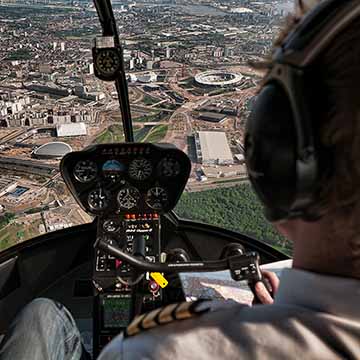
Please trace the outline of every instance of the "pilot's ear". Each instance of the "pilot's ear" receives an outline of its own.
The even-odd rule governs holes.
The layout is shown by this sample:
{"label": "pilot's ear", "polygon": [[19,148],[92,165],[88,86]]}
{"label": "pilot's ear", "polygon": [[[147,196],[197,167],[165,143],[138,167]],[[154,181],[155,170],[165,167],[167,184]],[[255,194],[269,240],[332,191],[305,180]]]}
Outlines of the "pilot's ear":
{"label": "pilot's ear", "polygon": [[295,14],[299,16],[302,16],[309,11],[318,4],[324,0],[295,0]]}

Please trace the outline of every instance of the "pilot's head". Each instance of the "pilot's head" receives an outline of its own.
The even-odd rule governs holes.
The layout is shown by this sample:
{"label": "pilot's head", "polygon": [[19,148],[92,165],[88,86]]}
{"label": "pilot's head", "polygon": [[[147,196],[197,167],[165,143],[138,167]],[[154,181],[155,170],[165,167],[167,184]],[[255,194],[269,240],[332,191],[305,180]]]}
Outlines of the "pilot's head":
{"label": "pilot's head", "polygon": [[[264,205],[267,218],[274,223],[279,231],[294,241],[294,262],[301,258],[302,267],[319,271],[360,277],[360,84],[360,1],[335,1],[322,2],[311,10],[301,19],[293,17],[289,28],[280,35],[269,70],[248,121],[245,142],[246,158],[250,179],[257,194]],[[330,36],[331,30],[344,19],[346,11],[353,14],[352,20],[345,24]],[[301,1],[304,13],[314,5],[315,0]]]}

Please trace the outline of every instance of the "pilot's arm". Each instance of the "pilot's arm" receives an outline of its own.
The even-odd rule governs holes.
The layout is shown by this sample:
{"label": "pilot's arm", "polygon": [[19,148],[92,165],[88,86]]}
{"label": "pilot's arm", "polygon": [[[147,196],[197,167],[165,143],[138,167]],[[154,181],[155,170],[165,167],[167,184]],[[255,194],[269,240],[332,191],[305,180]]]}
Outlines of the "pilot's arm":
{"label": "pilot's arm", "polygon": [[[185,340],[184,334],[178,333],[169,327],[173,322],[173,326],[179,330],[184,326],[190,326],[190,328],[201,326],[205,319],[203,316],[207,313],[212,312],[218,313],[218,317],[224,311],[231,309],[238,311],[241,307],[249,307],[246,305],[241,305],[232,301],[222,302],[204,301],[192,302],[194,303],[187,302],[169,305],[138,317],[130,324],[125,333],[120,335],[111,342],[100,355],[99,360],[140,359],[160,359],[161,357],[171,359],[173,358],[172,350],[172,346],[168,346],[169,336],[167,336],[166,342],[161,340],[165,334],[169,335],[169,331],[173,331],[173,341],[178,342],[181,335],[181,341]],[[258,282],[255,287],[256,295],[262,304],[273,304],[273,299],[270,295],[268,290],[262,282]],[[268,271],[262,270],[262,276],[267,280],[271,287],[273,294],[276,294],[279,286],[279,279],[275,273]],[[155,349],[164,353],[154,357]],[[145,330],[155,328],[151,333]],[[178,321],[188,319],[186,323]],[[187,342],[185,346],[190,346]],[[197,354],[195,359],[199,359]]]}
{"label": "pilot's arm", "polygon": [[181,360],[194,359],[198,360],[233,359],[324,359],[328,360],[351,359],[360,359],[360,353],[358,340],[360,331],[358,299],[358,280],[328,276],[294,269],[287,269],[282,272],[281,286],[272,305],[263,305],[249,306],[236,303],[200,302],[172,304],[136,318],[129,326],[125,334],[120,335],[105,347],[98,360],[137,360],[141,359],[154,360]]}
{"label": "pilot's arm", "polygon": [[[240,305],[232,301],[228,302],[197,301],[195,302],[186,302],[169,305],[138,317],[130,324],[125,332],[117,337],[110,343],[106,347],[99,356],[98,360],[117,360],[124,359],[128,360],[143,359],[152,359],[156,360],[169,359],[173,360],[178,359],[187,359],[191,357],[189,351],[194,352],[192,358],[197,359],[209,359],[208,354],[203,353],[203,356],[198,353],[204,345],[200,342],[198,337],[203,331],[210,332],[214,331],[205,325],[209,320],[206,315],[212,313],[219,321],[219,316],[224,317],[224,311],[228,314],[222,320],[228,322],[230,321],[232,309],[237,309],[240,307],[249,307],[246,305]],[[218,346],[216,338],[214,338],[210,347]],[[198,329],[198,335],[194,336],[193,332],[194,328]],[[179,353],[179,348],[183,348],[184,352]]]}

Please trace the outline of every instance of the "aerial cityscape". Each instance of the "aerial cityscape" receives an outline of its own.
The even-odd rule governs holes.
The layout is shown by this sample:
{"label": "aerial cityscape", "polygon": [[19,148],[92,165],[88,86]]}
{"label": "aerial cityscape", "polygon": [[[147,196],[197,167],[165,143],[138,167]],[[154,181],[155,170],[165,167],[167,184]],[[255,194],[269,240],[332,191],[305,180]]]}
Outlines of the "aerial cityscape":
{"label": "aerial cityscape", "polygon": [[[287,13],[292,10],[292,4],[286,0],[220,0],[216,2],[183,0],[124,1],[112,1],[124,55],[135,141],[172,143],[189,155],[192,162],[192,172],[186,188],[188,193],[231,186],[247,181],[243,152],[244,128],[263,72],[250,64],[263,61],[269,54],[274,39]],[[67,190],[59,171],[60,160],[67,152],[79,150],[92,144],[124,141],[118,98],[114,83],[101,81],[95,77],[92,50],[94,39],[101,35],[98,17],[92,1],[29,0],[0,0],[0,250],[38,235],[92,221],[91,217],[80,208]]]}

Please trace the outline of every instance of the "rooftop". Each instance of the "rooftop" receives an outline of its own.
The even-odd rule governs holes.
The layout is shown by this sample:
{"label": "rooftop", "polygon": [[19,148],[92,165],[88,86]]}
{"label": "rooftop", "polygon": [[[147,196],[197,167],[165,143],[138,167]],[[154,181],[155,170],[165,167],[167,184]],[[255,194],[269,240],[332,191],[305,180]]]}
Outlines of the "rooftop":
{"label": "rooftop", "polygon": [[198,132],[198,136],[200,144],[202,156],[203,161],[209,161],[216,160],[220,163],[228,162],[232,162],[233,158],[226,136],[225,132],[203,131]]}

